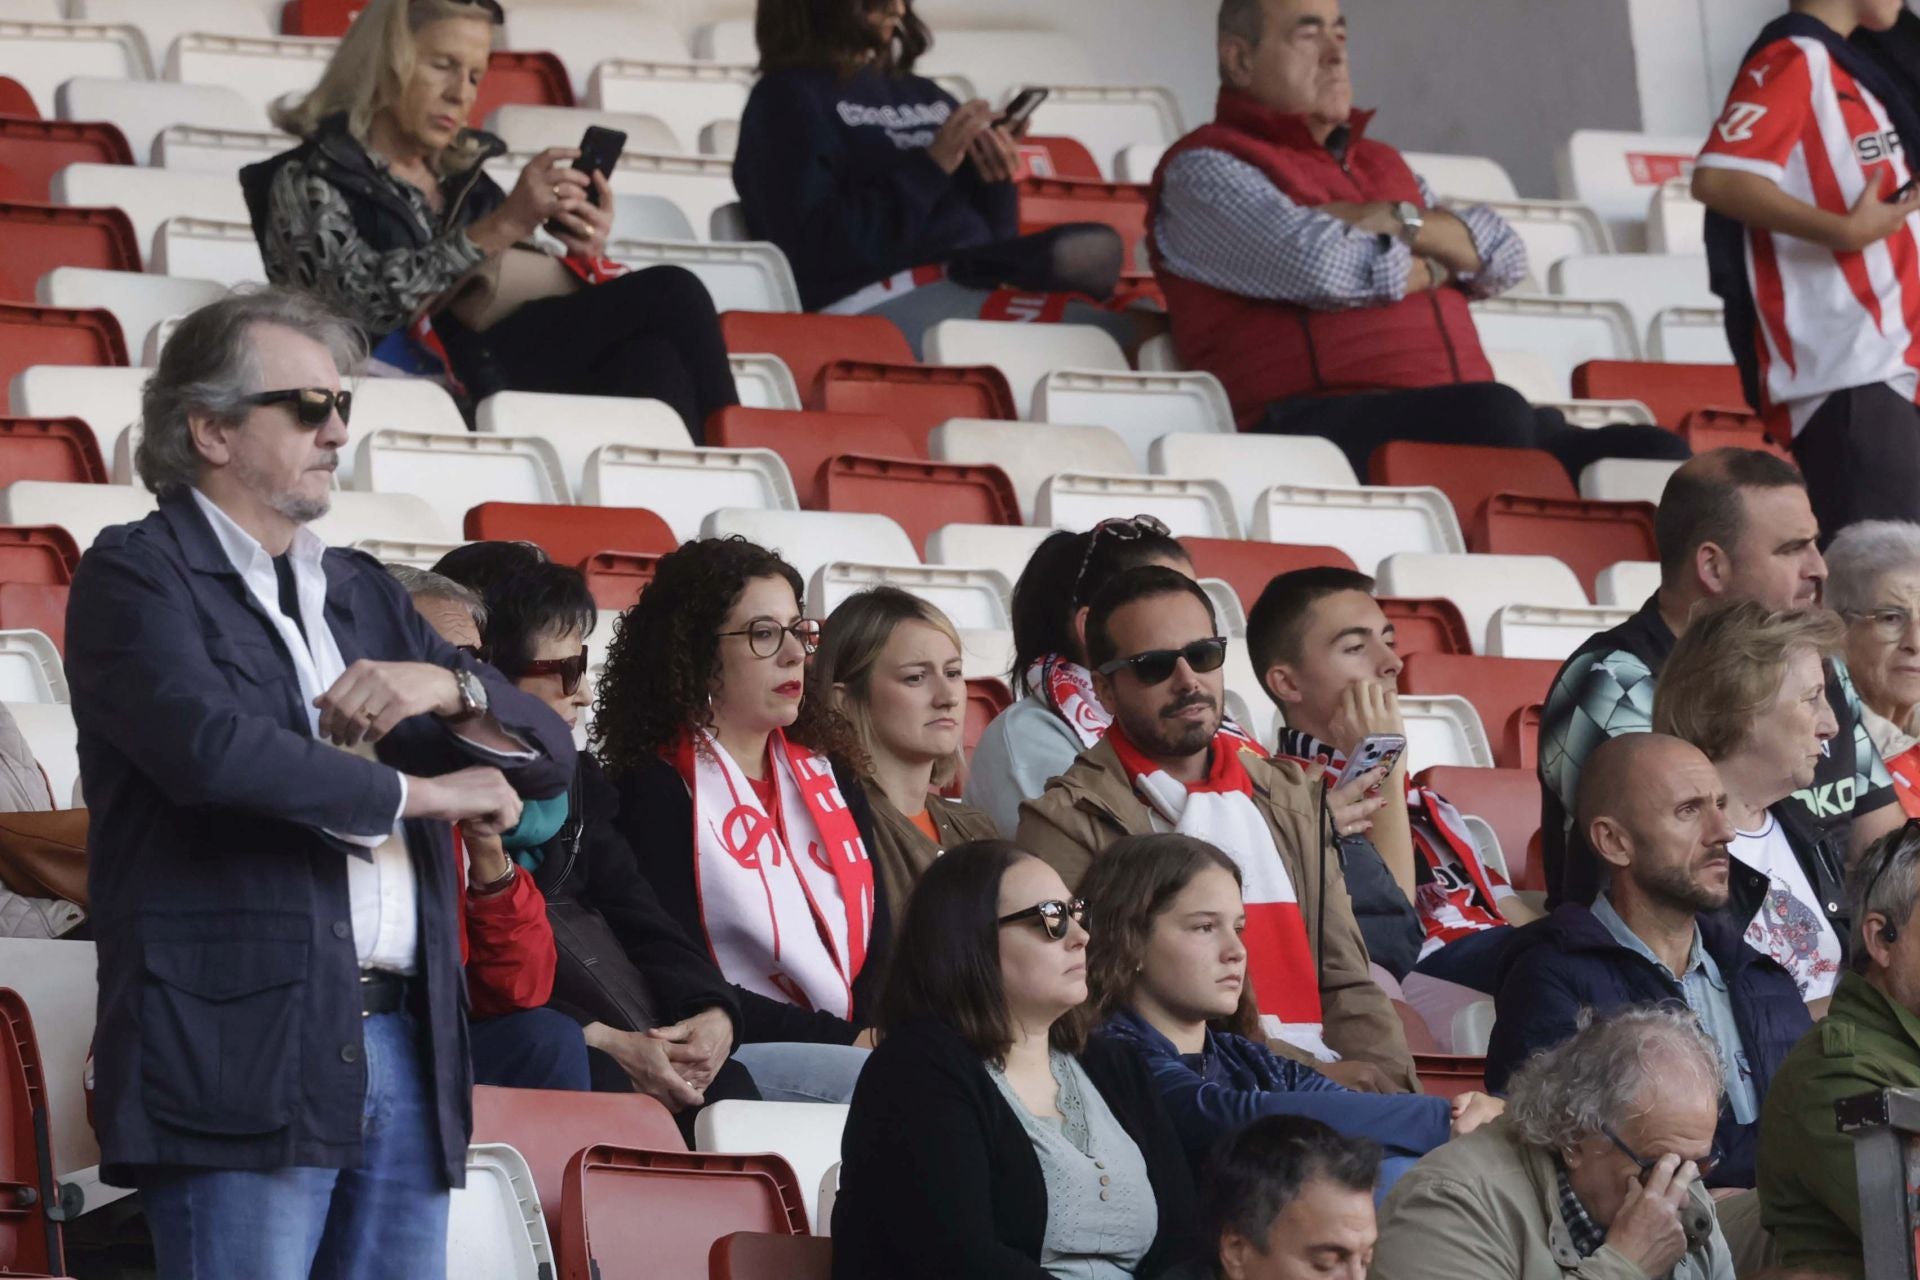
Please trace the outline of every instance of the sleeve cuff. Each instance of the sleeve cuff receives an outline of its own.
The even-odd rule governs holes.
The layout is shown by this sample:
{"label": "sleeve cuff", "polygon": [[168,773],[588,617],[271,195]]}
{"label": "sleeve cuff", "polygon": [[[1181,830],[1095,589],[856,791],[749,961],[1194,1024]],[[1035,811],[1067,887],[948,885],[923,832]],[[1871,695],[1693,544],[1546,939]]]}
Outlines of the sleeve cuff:
{"label": "sleeve cuff", "polygon": [[1406,296],[1413,256],[1411,248],[1397,239],[1391,239],[1387,248],[1375,254],[1368,269],[1367,285],[1370,296],[1374,301],[1383,303],[1400,301]]}
{"label": "sleeve cuff", "polygon": [[398,783],[399,799],[394,811],[392,823],[387,830],[375,835],[358,835],[326,830],[325,834],[337,840],[360,848],[373,849],[386,842],[400,826],[406,809],[409,792],[409,783],[406,775],[394,769],[394,775]]}
{"label": "sleeve cuff", "polygon": [[1705,152],[1696,158],[1696,167],[1722,169],[1750,173],[1764,178],[1778,185],[1784,182],[1785,167],[1768,161],[1713,152]]}

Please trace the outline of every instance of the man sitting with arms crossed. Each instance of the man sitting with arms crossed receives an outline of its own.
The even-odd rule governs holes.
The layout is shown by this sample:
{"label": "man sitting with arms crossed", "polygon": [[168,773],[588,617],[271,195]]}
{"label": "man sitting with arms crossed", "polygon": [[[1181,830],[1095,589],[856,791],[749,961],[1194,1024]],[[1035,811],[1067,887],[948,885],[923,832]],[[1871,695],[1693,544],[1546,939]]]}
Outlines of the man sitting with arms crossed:
{"label": "man sitting with arms crossed", "polygon": [[1086,623],[1087,648],[1097,696],[1114,718],[1106,738],[1083,753],[1039,798],[1023,802],[1016,843],[1053,865],[1070,887],[1077,886],[1089,863],[1121,836],[1172,830],[1207,841],[1230,855],[1243,872],[1250,976],[1266,1032],[1282,1048],[1345,1085],[1380,1091],[1412,1091],[1417,1082],[1398,1017],[1368,971],[1367,955],[1339,869],[1339,851],[1320,833],[1321,802],[1297,765],[1267,760],[1246,737],[1222,733],[1224,646],[1206,593],[1184,574],[1157,565],[1121,573],[1094,597]]}

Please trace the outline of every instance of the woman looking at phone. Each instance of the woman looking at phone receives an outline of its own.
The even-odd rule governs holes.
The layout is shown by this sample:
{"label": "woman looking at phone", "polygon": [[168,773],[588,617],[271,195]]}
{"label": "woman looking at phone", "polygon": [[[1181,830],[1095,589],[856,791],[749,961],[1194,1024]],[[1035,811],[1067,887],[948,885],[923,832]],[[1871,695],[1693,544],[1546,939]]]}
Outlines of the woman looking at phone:
{"label": "woman looking at phone", "polygon": [[[698,443],[708,413],[738,400],[711,299],[698,277],[674,265],[627,273],[603,258],[614,202],[605,176],[572,168],[576,150],[548,149],[528,163],[510,192],[504,192],[480,167],[506,149],[499,139],[467,127],[502,11],[496,0],[371,0],[356,18],[314,90],[272,109],[273,122],[304,140],[299,147],[242,171],[241,179],[269,280],[314,292],[367,330],[378,370],[445,377],[476,400],[501,389],[655,398],[672,405]],[[565,251],[560,258],[530,243],[543,226]]]}

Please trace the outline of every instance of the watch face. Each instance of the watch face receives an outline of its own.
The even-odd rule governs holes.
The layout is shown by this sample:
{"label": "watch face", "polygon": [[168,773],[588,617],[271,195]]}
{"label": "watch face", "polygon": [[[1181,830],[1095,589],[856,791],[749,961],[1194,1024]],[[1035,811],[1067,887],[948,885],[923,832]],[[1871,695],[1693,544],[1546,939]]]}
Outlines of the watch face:
{"label": "watch face", "polygon": [[477,710],[486,710],[489,704],[487,691],[484,682],[471,672],[463,671],[458,673],[463,695],[469,704]]}

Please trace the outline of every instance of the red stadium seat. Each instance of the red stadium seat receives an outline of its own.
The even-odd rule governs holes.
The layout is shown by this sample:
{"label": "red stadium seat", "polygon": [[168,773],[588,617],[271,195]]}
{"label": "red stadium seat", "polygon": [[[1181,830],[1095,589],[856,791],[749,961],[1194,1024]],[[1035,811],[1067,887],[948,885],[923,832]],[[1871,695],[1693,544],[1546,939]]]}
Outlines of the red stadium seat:
{"label": "red stadium seat", "polygon": [[287,0],[281,11],[281,31],[283,35],[302,37],[339,37],[345,34],[357,12],[365,6],[365,0]]}
{"label": "red stadium seat", "polygon": [[579,565],[593,555],[610,550],[663,555],[680,545],[663,518],[647,509],[488,502],[469,508],[464,521],[464,537],[475,540],[531,541],[542,547],[558,563]]}
{"label": "red stadium seat", "polygon": [[132,272],[141,271],[142,259],[134,229],[126,214],[118,208],[68,208],[38,204],[0,203],[0,301],[35,302],[35,284],[44,273],[60,265]]}
{"label": "red stadium seat", "polygon": [[1677,430],[1688,410],[1710,407],[1744,410],[1747,400],[1735,365],[1596,360],[1580,364],[1573,372],[1572,386],[1574,397],[1586,399],[1634,399],[1646,404],[1659,424]]}
{"label": "red stadium seat", "polygon": [[6,76],[0,76],[0,115],[33,120],[39,119],[41,114],[30,92],[18,81]]}
{"label": "red stadium seat", "polygon": [[65,584],[30,584],[0,582],[0,630],[36,629],[47,635],[63,655],[66,611],[70,587]]}
{"label": "red stadium seat", "polygon": [[1377,601],[1395,629],[1395,648],[1402,658],[1418,653],[1472,654],[1471,638],[1464,618],[1455,602],[1445,598],[1410,598],[1378,597]]}
{"label": "red stadium seat", "polygon": [[1413,1056],[1423,1093],[1450,1099],[1467,1092],[1483,1092],[1485,1088],[1486,1057],[1415,1052]]}
{"label": "red stadium seat", "polygon": [[1527,770],[1535,770],[1538,764],[1538,742],[1544,707],[1544,702],[1531,702],[1515,709],[1511,714],[1503,731],[1496,757],[1504,764]]}
{"label": "red stadium seat", "polygon": [[719,317],[727,350],[734,354],[771,353],[780,356],[792,374],[804,402],[816,403],[813,387],[824,366],[840,360],[909,365],[917,363],[902,331],[883,317],[868,315],[847,316],[739,311],[727,311]]}
{"label": "red stadium seat", "polygon": [[802,1188],[789,1165],[778,1156],[642,1150],[594,1144],[568,1161],[561,1195],[559,1232],[555,1236],[562,1280],[646,1280],[705,1275],[715,1241],[739,1231],[796,1236],[808,1235]]}
{"label": "red stadium seat", "polygon": [[[1517,710],[1543,701],[1560,664],[1554,661],[1483,656],[1425,653],[1408,656],[1398,684],[1401,693],[1417,695],[1458,695],[1473,703],[1490,738],[1498,738]],[[1496,762],[1504,768],[1522,767],[1508,754],[1496,752]]]}
{"label": "red stadium seat", "polygon": [[129,365],[127,348],[116,318],[107,310],[71,310],[0,302],[0,387],[9,386],[13,378],[28,367],[39,364],[121,367]]}
{"label": "red stadium seat", "polygon": [[933,366],[878,364],[847,360],[831,362],[822,368],[815,385],[813,407],[830,412],[884,415],[908,431],[915,444],[914,454],[925,456],[927,434],[938,424],[955,418],[1015,420],[1019,415],[1005,375],[995,366]]}
{"label": "red stadium seat", "polygon": [[825,462],[820,469],[820,494],[826,511],[871,512],[889,516],[902,527],[924,558],[928,535],[946,524],[1021,524],[1018,500],[1010,478],[998,466],[926,462],[909,459],[840,455]]}
{"label": "red stadium seat", "polygon": [[1018,180],[1030,178],[1049,178],[1100,182],[1105,180],[1097,162],[1085,145],[1076,139],[1063,136],[1030,136],[1019,141],[1021,164],[1015,175]]}
{"label": "red stadium seat", "polygon": [[0,417],[0,487],[21,480],[42,480],[75,483],[107,483],[108,475],[96,438],[86,423],[77,418],[24,418]]}
{"label": "red stadium seat", "polygon": [[47,1207],[62,1204],[56,1187],[51,1141],[46,1129],[49,1122],[49,1102],[33,1021],[24,998],[11,988],[0,988],[0,1274],[36,1276],[65,1275],[63,1239],[60,1224],[48,1216]]}
{"label": "red stadium seat", "polygon": [[123,134],[110,123],[85,123],[0,117],[0,201],[48,202],[52,176],[67,165],[84,162],[118,164],[133,164],[133,154]]}
{"label": "red stadium seat", "polygon": [[[1463,531],[1472,529],[1485,502],[1498,492],[1549,498],[1577,499],[1578,494],[1564,467],[1551,454],[1540,450],[1467,445],[1391,441],[1374,449],[1368,461],[1368,481],[1375,485],[1404,486],[1430,485],[1443,491],[1452,503]],[[1469,550],[1486,550],[1471,544]]]}
{"label": "red stadium seat", "polygon": [[1227,580],[1249,610],[1271,580],[1280,574],[1310,567],[1337,567],[1353,570],[1357,567],[1346,553],[1334,547],[1192,537],[1181,540],[1200,577]]}
{"label": "red stadium seat", "polygon": [[1056,179],[1030,178],[1019,182],[1019,228],[1022,235],[1069,223],[1101,223],[1112,227],[1121,237],[1126,248],[1124,262],[1129,269],[1137,263],[1148,231],[1148,188],[1143,185]]}
{"label": "red stadium seat", "polygon": [[745,1232],[736,1232],[714,1242],[709,1259],[709,1280],[832,1280],[832,1244],[830,1238]]}
{"label": "red stadium seat", "polygon": [[500,106],[509,104],[575,106],[576,102],[566,68],[555,53],[539,51],[511,51],[495,49],[490,56],[489,67],[478,88],[475,102],[469,113],[469,121],[476,126],[483,125],[490,114]]}
{"label": "red stadium seat", "polygon": [[990,676],[967,679],[967,697],[963,725],[963,765],[941,792],[957,799],[963,794],[968,765],[979,740],[993,719],[1013,703],[1012,694],[1004,681]]}
{"label": "red stadium seat", "polygon": [[[635,603],[654,576],[660,555],[607,551],[590,556],[579,566],[599,609],[624,611]],[[611,638],[602,636],[598,638],[603,645]]]}
{"label": "red stadium seat", "polygon": [[1527,850],[1541,823],[1541,793],[1538,775],[1530,768],[1477,768],[1454,766],[1438,766],[1418,772],[1414,781],[1439,793],[1463,813],[1474,815],[1486,820],[1498,836],[1512,882],[1517,889],[1529,870]]}
{"label": "red stadium seat", "polygon": [[1678,432],[1696,455],[1719,447],[1736,447],[1770,452],[1786,461],[1794,462],[1790,452],[1773,441],[1760,416],[1744,410],[1729,408],[1696,408],[1686,412],[1679,422]]}
{"label": "red stadium seat", "polygon": [[1651,561],[1659,559],[1654,537],[1654,505],[1644,502],[1615,502],[1581,499],[1551,500],[1498,493],[1480,511],[1468,543],[1474,550],[1491,553],[1556,556],[1575,572],[1590,600],[1594,594],[1596,577],[1601,570],[1619,561]]}
{"label": "red stadium seat", "polygon": [[865,414],[792,411],[731,406],[714,411],[707,422],[706,439],[709,445],[736,448],[762,448],[774,450],[786,462],[803,509],[826,509],[826,500],[820,484],[821,466],[830,458],[844,453],[899,458],[924,457],[924,449],[916,446],[908,432],[886,417]]}
{"label": "red stadium seat", "polygon": [[59,526],[0,526],[0,582],[49,585],[70,583],[81,554],[71,534]]}
{"label": "red stadium seat", "polygon": [[1545,892],[1547,888],[1544,872],[1542,835],[1537,830],[1527,846],[1527,875],[1523,878],[1516,878],[1514,887],[1521,890]]}
{"label": "red stadium seat", "polygon": [[1417,1054],[1437,1054],[1441,1052],[1441,1046],[1422,1017],[1402,999],[1391,997],[1390,1002],[1400,1020],[1410,1052]]}

